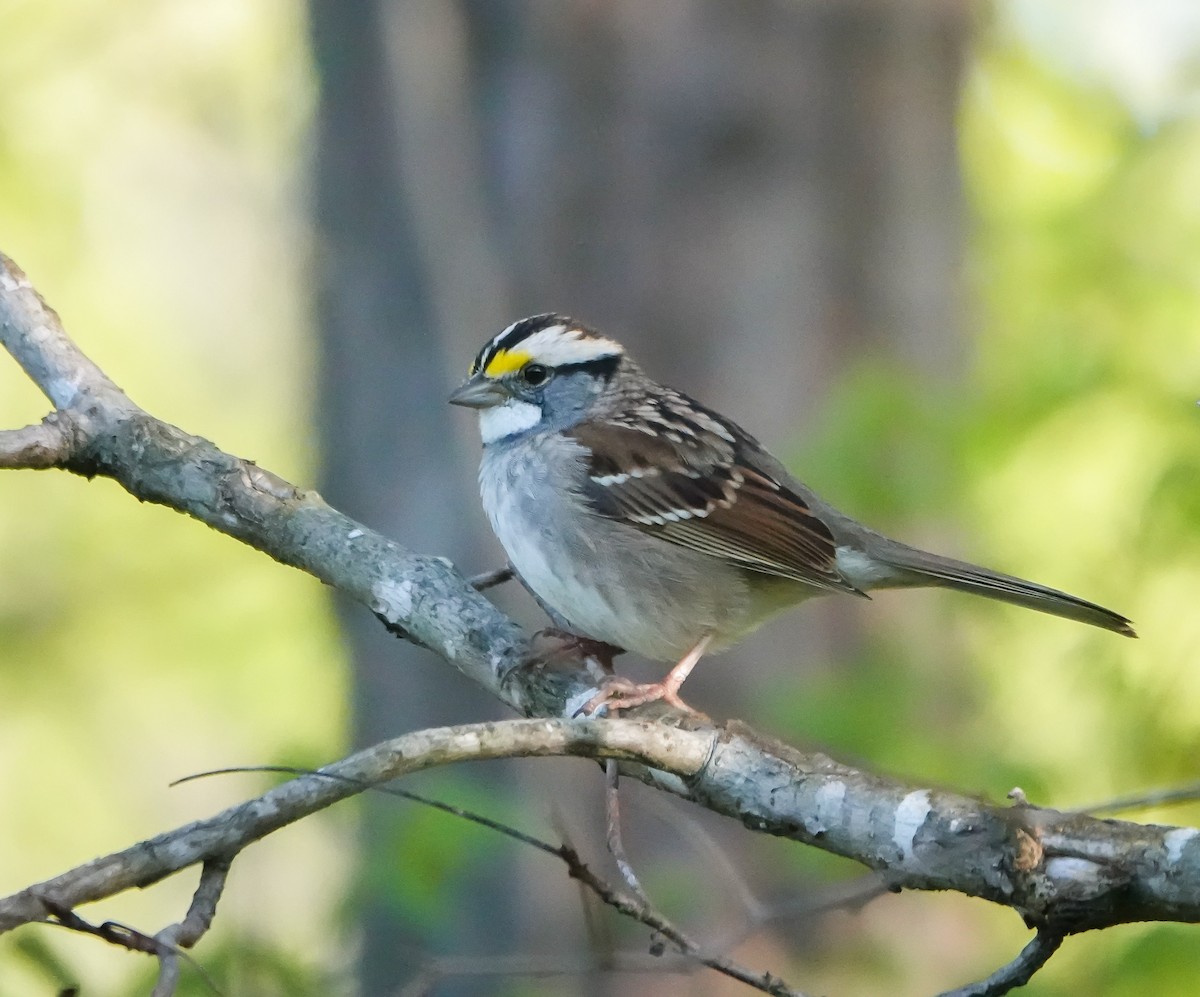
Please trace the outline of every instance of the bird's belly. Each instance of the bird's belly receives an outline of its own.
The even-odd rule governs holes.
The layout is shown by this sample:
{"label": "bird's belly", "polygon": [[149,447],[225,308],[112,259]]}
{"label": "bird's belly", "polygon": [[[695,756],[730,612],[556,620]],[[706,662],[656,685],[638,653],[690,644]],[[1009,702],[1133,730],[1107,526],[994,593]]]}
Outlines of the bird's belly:
{"label": "bird's belly", "polygon": [[[482,500],[496,534],[516,571],[542,602],[564,617],[574,631],[660,661],[678,660],[707,634],[713,634],[715,646],[725,646],[752,626],[755,618],[743,574],[716,558],[692,552],[591,513],[576,494],[560,491],[526,477],[519,488],[488,469],[486,459],[481,472]],[[508,466],[505,477],[515,471]]]}
{"label": "bird's belly", "polygon": [[729,592],[733,599],[705,597],[698,579],[644,550],[638,550],[607,521],[600,521],[599,540],[590,532],[560,537],[557,543],[575,548],[571,555],[547,556],[547,547],[513,536],[505,545],[514,566],[533,593],[567,620],[571,630],[657,660],[678,660],[708,632],[725,631],[741,613],[737,588]]}

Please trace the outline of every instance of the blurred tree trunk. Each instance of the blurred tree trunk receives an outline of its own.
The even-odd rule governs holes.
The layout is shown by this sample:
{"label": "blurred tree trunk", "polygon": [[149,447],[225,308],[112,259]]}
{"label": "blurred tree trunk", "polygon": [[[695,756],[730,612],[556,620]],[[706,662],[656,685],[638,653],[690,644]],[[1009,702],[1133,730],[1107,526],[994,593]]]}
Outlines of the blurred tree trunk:
{"label": "blurred tree trunk", "polygon": [[[382,30],[390,4],[314,0],[310,5],[312,38],[321,91],[317,120],[315,176],[316,292],[320,347],[319,383],[323,494],[340,509],[416,550],[448,556],[459,564],[485,566],[477,548],[484,536],[473,472],[447,413],[448,370],[462,365],[462,355],[446,356],[428,249],[421,237],[419,212],[403,169],[408,135],[397,115],[395,65]],[[426,877],[430,870],[411,867],[411,804],[369,794],[363,802],[361,874],[353,908],[363,928],[359,984],[364,995],[393,994],[433,955],[503,951],[508,947],[504,926],[513,922],[507,883],[514,874],[501,867],[484,872],[482,883],[451,872],[438,887],[456,915],[452,932],[422,922],[421,912],[399,902],[394,885],[406,876]],[[363,608],[344,603],[338,609],[354,664],[353,742],[363,746],[413,729],[500,716],[500,705],[431,655],[389,635]],[[480,784],[503,794],[503,766],[493,766]],[[455,993],[490,993],[493,988],[481,985]]]}
{"label": "blurred tree trunk", "polygon": [[[471,480],[477,446],[467,422],[446,412],[444,396],[483,339],[521,315],[552,309],[571,313],[624,339],[652,372],[731,414],[767,442],[781,447],[819,409],[826,389],[851,360],[879,350],[928,374],[954,370],[961,355],[957,293],[961,217],[953,119],[967,27],[963,6],[949,1],[785,0],[598,3],[593,0],[486,0],[351,4],[311,0],[312,29],[321,88],[316,177],[325,492],[340,507],[419,549],[447,554],[471,571],[496,563]],[[357,665],[356,742],[494,711],[461,680],[359,616],[345,616]],[[794,668],[795,646],[824,656],[847,643],[846,610],[832,601],[775,623],[749,647],[702,666],[688,687],[695,704],[722,716],[737,712],[740,669]],[[522,889],[531,944],[544,953],[580,945],[571,887],[531,885],[526,869]],[[374,995],[404,979],[398,937],[383,896],[368,911],[363,993]],[[472,955],[505,947],[486,927],[509,923],[509,891],[492,884],[458,905],[466,921],[452,948]],[[539,763],[537,800],[572,798],[571,779],[551,785]],[[387,830],[367,831],[367,867],[386,859]]]}

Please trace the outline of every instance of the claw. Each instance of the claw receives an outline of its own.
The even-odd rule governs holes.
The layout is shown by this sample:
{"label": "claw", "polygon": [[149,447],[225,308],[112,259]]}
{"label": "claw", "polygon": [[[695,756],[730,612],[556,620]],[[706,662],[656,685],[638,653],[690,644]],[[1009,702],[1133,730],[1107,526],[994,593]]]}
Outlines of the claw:
{"label": "claw", "polygon": [[676,689],[668,679],[654,683],[638,683],[620,676],[613,675],[606,678],[597,694],[574,713],[576,717],[582,715],[591,716],[601,709],[611,713],[619,710],[628,709],[658,701],[662,701],[684,712],[701,717],[706,717],[703,713],[693,708],[681,699]]}

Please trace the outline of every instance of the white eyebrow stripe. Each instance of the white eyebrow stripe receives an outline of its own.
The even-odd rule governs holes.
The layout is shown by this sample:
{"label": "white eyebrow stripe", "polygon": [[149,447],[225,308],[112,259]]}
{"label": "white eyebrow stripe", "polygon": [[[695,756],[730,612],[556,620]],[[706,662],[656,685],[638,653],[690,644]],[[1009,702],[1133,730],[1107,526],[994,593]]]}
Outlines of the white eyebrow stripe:
{"label": "white eyebrow stripe", "polygon": [[614,341],[601,337],[588,335],[559,324],[535,333],[516,345],[514,349],[529,353],[537,361],[553,367],[571,364],[584,363],[608,357],[620,356],[625,350]]}

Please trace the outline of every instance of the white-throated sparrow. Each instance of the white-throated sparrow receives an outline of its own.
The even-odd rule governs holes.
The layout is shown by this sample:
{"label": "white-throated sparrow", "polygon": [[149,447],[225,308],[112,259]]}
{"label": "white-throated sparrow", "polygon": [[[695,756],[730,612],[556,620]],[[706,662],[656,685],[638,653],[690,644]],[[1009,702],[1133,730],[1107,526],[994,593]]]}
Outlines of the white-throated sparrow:
{"label": "white-throated sparrow", "polygon": [[513,323],[483,347],[450,402],[478,409],[483,446],[480,480],[484,509],[517,574],[559,626],[581,636],[675,664],[662,682],[638,685],[612,677],[589,707],[635,705],[661,698],[685,709],[677,691],[703,652],[730,645],[774,613],[823,592],[862,595],[875,588],[929,586],[959,589],[1134,636],[1129,619],[1064,592],[964,562],[928,553],[880,535],[830,507],[790,475],[756,440],[730,420],[648,377],[618,343],[561,314],[542,314]]}

